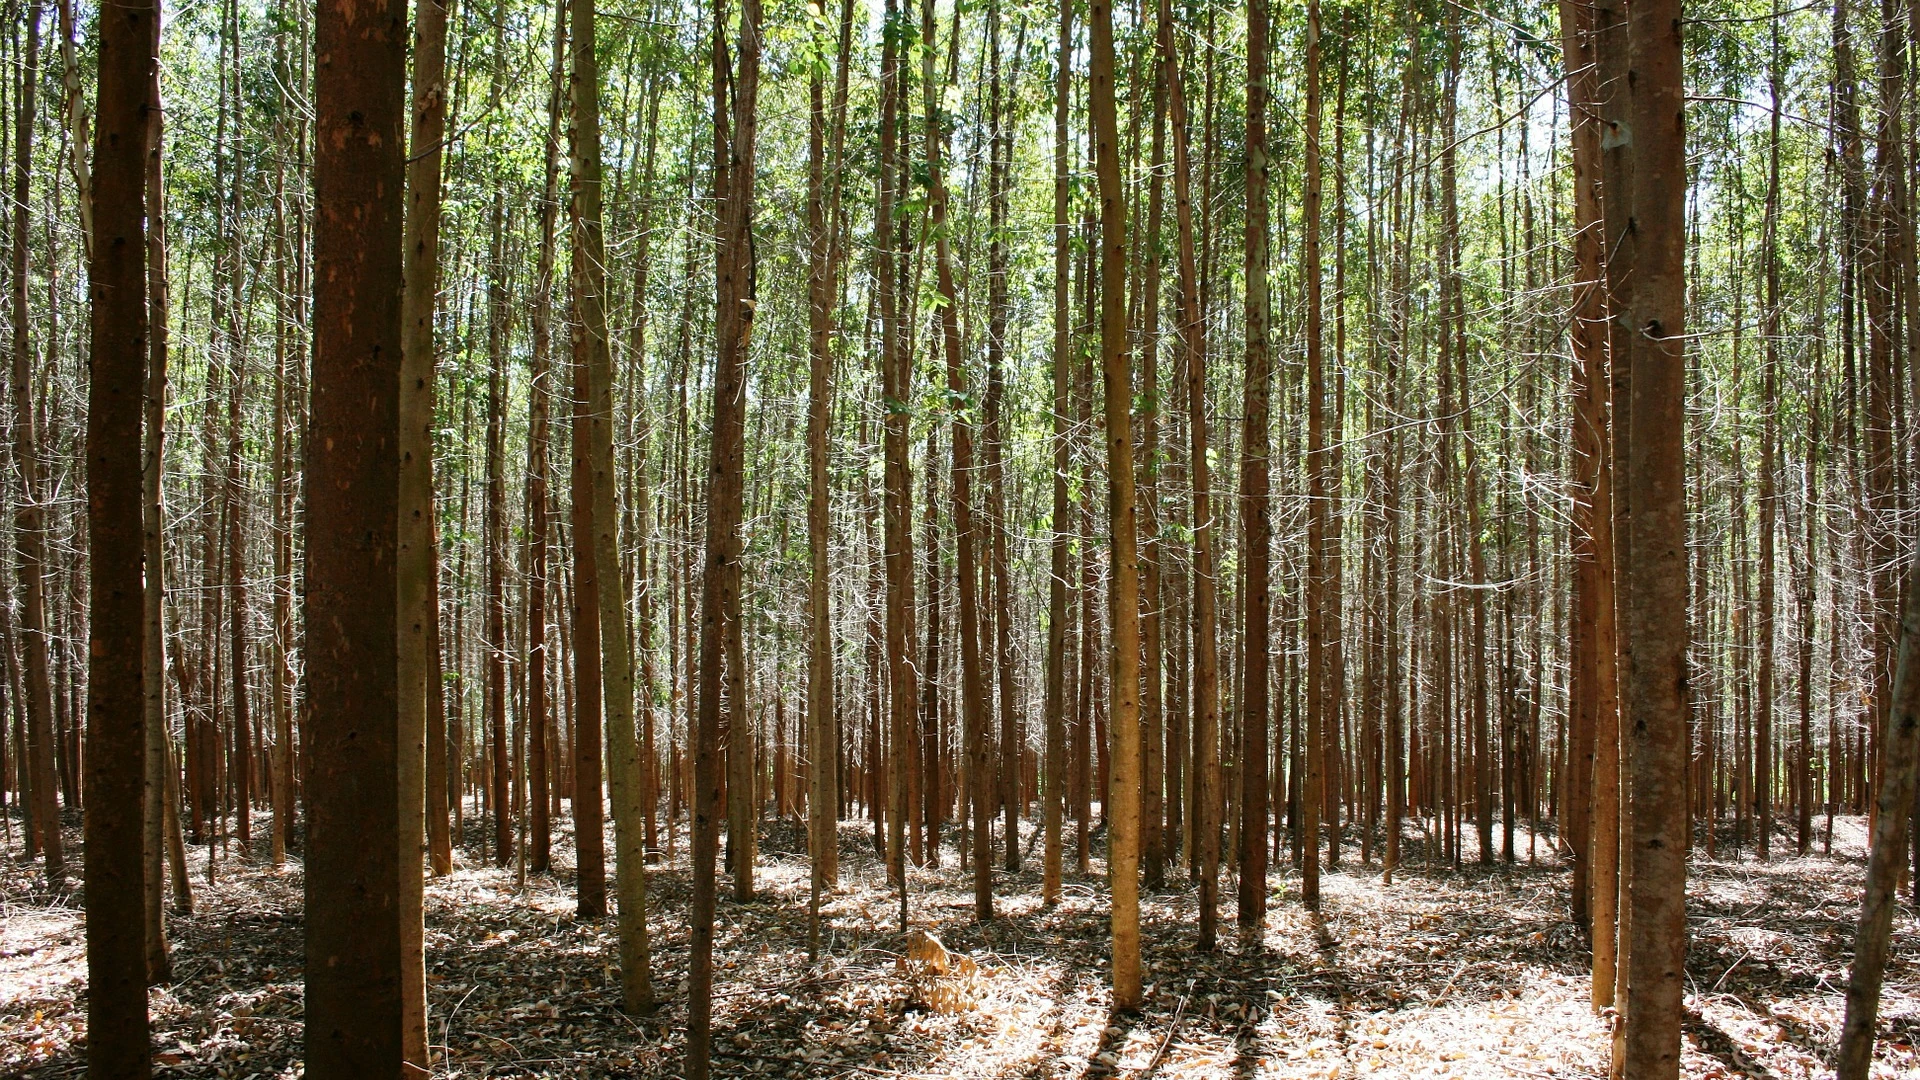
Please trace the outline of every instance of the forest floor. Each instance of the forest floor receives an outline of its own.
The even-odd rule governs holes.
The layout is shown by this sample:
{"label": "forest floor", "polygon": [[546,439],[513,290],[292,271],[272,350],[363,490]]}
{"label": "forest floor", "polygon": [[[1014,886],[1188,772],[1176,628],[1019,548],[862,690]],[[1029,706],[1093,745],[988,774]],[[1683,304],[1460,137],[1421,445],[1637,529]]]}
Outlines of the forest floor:
{"label": "forest floor", "polygon": [[[1038,850],[1014,876],[996,872],[998,919],[973,923],[970,879],[945,849],[945,867],[911,873],[913,923],[979,964],[977,977],[945,981],[937,994],[901,968],[897,908],[865,823],[847,822],[842,831],[843,884],[824,904],[823,958],[808,964],[805,833],[790,822],[766,825],[755,903],[720,903],[714,1020],[716,1076],[881,1077],[1605,1077],[1608,1025],[1590,1013],[1582,938],[1566,917],[1568,878],[1542,837],[1540,865],[1429,870],[1415,845],[1392,886],[1356,857],[1323,876],[1323,914],[1303,911],[1294,873],[1277,873],[1264,935],[1235,934],[1231,885],[1223,888],[1221,949],[1195,951],[1195,898],[1189,889],[1146,894],[1143,913],[1147,999],[1137,1014],[1108,1012],[1106,900],[1102,879],[1069,875],[1062,904],[1040,907]],[[620,1012],[612,919],[584,925],[573,918],[571,850],[556,853],[557,872],[516,889],[514,874],[478,861],[478,828],[470,817],[468,853],[427,890],[430,1013],[437,1077],[663,1077],[677,1075],[683,1050],[690,886],[684,851],[651,874],[654,973],[663,1006],[644,1019]],[[1695,860],[1690,871],[1691,944],[1683,1073],[1691,1078],[1829,1076],[1864,862],[1862,822],[1841,818],[1830,857]],[[170,917],[175,982],[152,992],[157,1076],[198,1078],[300,1076],[302,872],[222,859],[209,886],[203,847],[194,853],[196,913]],[[51,894],[11,848],[0,881],[0,1077],[56,1078],[84,1073],[84,963],[81,899],[73,890]],[[1884,1002],[1875,1077],[1920,1077],[1920,923],[1902,910]]]}

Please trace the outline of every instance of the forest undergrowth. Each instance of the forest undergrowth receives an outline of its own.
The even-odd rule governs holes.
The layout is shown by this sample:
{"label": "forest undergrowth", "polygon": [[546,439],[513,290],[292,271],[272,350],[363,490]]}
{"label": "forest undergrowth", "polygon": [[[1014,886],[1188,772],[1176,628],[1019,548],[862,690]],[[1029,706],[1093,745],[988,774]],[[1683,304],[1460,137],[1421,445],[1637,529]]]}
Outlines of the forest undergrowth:
{"label": "forest undergrowth", "polygon": [[[1323,913],[1305,912],[1283,859],[1263,936],[1226,934],[1217,953],[1196,952],[1192,890],[1149,891],[1142,897],[1147,1001],[1136,1015],[1110,1015],[1105,878],[1069,874],[1062,904],[1041,907],[1037,856],[1017,874],[996,874],[1001,916],[983,927],[972,920],[971,881],[946,845],[941,866],[911,872],[912,923],[978,965],[972,976],[903,963],[897,904],[864,822],[841,824],[843,884],[823,902],[821,959],[809,964],[804,826],[780,822],[765,829],[755,902],[719,905],[714,1025],[717,1075],[783,1077],[1481,1077],[1604,1078],[1609,1022],[1588,1009],[1588,953],[1567,914],[1566,878],[1542,836],[1536,865],[1430,867],[1416,831],[1391,885],[1352,851],[1339,869],[1323,874]],[[554,872],[517,887],[514,872],[477,861],[479,815],[468,816],[474,843],[459,854],[455,874],[427,884],[430,1033],[439,1078],[677,1076],[683,1050],[690,887],[684,843],[651,874],[654,975],[664,1004],[649,1018],[620,1012],[614,920],[575,921],[570,847],[557,848]],[[1690,868],[1688,995],[1682,1074],[1691,1078],[1830,1076],[1864,857],[1864,820],[1838,819],[1833,854],[1774,860],[1695,857]],[[302,876],[297,858],[274,871],[262,847],[253,863],[222,857],[207,885],[205,846],[193,850],[197,911],[170,919],[175,983],[152,991],[156,1077],[280,1078],[301,1076]],[[84,1075],[84,929],[78,892],[47,893],[39,878],[11,867],[0,880],[0,1076],[37,1080]],[[1904,911],[1895,926],[1874,1076],[1920,1076],[1920,922]]]}

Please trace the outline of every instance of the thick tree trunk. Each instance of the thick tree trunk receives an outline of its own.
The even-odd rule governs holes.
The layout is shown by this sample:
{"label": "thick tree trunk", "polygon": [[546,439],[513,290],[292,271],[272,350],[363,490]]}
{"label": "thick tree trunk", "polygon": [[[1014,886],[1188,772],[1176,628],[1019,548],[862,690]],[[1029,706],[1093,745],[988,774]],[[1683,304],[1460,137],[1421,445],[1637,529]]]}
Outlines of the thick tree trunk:
{"label": "thick tree trunk", "polygon": [[103,1078],[145,1077],[150,1072],[145,835],[147,758],[144,666],[142,416],[149,348],[146,211],[147,148],[153,131],[149,113],[158,39],[154,5],[136,0],[99,23],[97,82],[98,126],[93,152],[95,242],[88,257],[88,293],[91,322],[86,428],[88,568],[88,631],[85,852],[88,1072]]}
{"label": "thick tree trunk", "polygon": [[397,843],[368,843],[369,838],[397,837],[400,825],[395,576],[401,340],[402,240],[406,50],[404,9],[395,4],[350,4],[328,1],[318,7],[316,85],[314,344],[310,438],[308,442],[306,659],[309,786],[306,892],[306,1069],[317,1080],[401,1075],[403,1058],[401,862]]}
{"label": "thick tree trunk", "polygon": [[1632,373],[1626,482],[1631,513],[1632,572],[1628,579],[1630,724],[1623,725],[1631,768],[1630,869],[1627,966],[1623,1075],[1650,1080],[1678,1076],[1686,943],[1685,906],[1687,711],[1687,530],[1685,512],[1685,267],[1687,186],[1680,3],[1676,0],[1655,0],[1630,7],[1627,35],[1634,81],[1630,91],[1631,175],[1628,233],[1636,282],[1624,306],[1616,308],[1616,345],[1624,345]]}

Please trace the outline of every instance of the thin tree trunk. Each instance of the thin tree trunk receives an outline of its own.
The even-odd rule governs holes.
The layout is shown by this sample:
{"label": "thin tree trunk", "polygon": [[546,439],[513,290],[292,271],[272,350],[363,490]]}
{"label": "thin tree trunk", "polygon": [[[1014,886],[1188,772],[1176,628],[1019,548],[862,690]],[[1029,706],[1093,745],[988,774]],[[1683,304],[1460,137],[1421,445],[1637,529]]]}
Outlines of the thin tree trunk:
{"label": "thin tree trunk", "polygon": [[[1241,727],[1238,759],[1240,797],[1238,923],[1245,929],[1263,925],[1267,900],[1268,738],[1270,676],[1271,558],[1269,419],[1272,373],[1270,346],[1268,158],[1266,120],[1270,44],[1268,0],[1250,0],[1247,9],[1247,49],[1245,292],[1246,343],[1240,479],[1241,564],[1246,583],[1241,599],[1244,615],[1238,703]],[[1317,864],[1310,860],[1303,864],[1303,900],[1311,908],[1318,904]],[[1317,843],[1317,808],[1309,798],[1305,829],[1309,850]]]}
{"label": "thin tree trunk", "polygon": [[[149,339],[143,398],[144,438],[141,489],[143,512],[143,655],[142,680],[145,751],[143,844],[145,881],[147,981],[154,986],[171,981],[165,910],[170,740],[166,704],[164,457],[169,305],[163,169],[164,124],[158,63],[147,64],[147,124],[143,181],[143,209],[147,220],[145,280]],[[277,864],[284,860],[284,819],[276,799],[275,828]],[[151,22],[153,56],[159,56],[160,14],[156,6]],[[184,881],[184,867],[175,869],[176,885]],[[284,770],[276,769],[277,784]]]}
{"label": "thin tree trunk", "polygon": [[40,77],[39,50],[40,2],[29,0],[24,59],[16,128],[13,212],[11,358],[10,377],[13,412],[13,459],[20,486],[15,509],[14,536],[17,575],[22,584],[23,601],[19,628],[25,655],[27,732],[33,818],[49,887],[59,887],[65,873],[60,811],[56,796],[55,742],[46,612],[45,514],[42,494],[39,428],[40,404],[36,399],[28,287],[28,263],[33,133],[37,123],[35,96]]}
{"label": "thin tree trunk", "polygon": [[1131,412],[1133,399],[1125,288],[1129,232],[1121,180],[1115,97],[1115,67],[1112,10],[1109,0],[1092,0],[1090,7],[1090,111],[1101,212],[1100,265],[1100,328],[1107,455],[1110,544],[1109,611],[1111,634],[1109,691],[1112,753],[1110,784],[1103,790],[1103,806],[1109,821],[1113,1007],[1118,1011],[1138,1008],[1142,996],[1139,927],[1139,879],[1142,764],[1140,718],[1140,596]]}
{"label": "thin tree trunk", "polygon": [[[445,128],[447,10],[434,0],[418,5],[413,48],[414,60],[404,266],[400,416],[398,554],[397,562],[400,825],[404,1060],[423,1070],[431,1067],[427,1035],[425,949],[423,933],[424,898],[419,864],[425,837],[427,747],[430,625],[436,618],[430,584],[434,563],[433,438],[437,356],[434,330],[440,254],[439,231],[442,150]],[[436,812],[445,833],[444,804]]]}
{"label": "thin tree trunk", "polygon": [[1042,903],[1051,907],[1061,899],[1063,862],[1062,832],[1067,782],[1066,739],[1069,600],[1067,595],[1072,541],[1067,525],[1070,512],[1068,477],[1070,453],[1068,408],[1072,348],[1070,314],[1069,129],[1073,26],[1073,0],[1060,0],[1058,55],[1055,89],[1054,162],[1054,246],[1052,385],[1052,487],[1047,664],[1045,696],[1045,803],[1042,814],[1045,837]]}

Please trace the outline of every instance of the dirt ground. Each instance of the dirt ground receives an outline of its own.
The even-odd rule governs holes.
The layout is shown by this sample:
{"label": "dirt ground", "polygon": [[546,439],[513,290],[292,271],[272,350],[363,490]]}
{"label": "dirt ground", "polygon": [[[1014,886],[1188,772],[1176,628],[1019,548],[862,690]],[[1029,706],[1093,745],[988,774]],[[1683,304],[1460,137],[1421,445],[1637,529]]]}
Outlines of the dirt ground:
{"label": "dirt ground", "polygon": [[[911,873],[912,921],[979,965],[976,977],[929,980],[897,963],[904,940],[866,822],[842,827],[843,885],[826,900],[821,961],[807,962],[807,868],[802,831],[788,822],[767,824],[756,901],[719,906],[715,1015],[716,1075],[787,1077],[1605,1077],[1607,1020],[1591,1014],[1581,935],[1566,917],[1568,877],[1543,838],[1537,866],[1428,868],[1416,840],[1391,886],[1351,848],[1341,869],[1323,874],[1323,914],[1303,911],[1292,871],[1278,872],[1264,934],[1235,934],[1229,888],[1224,888],[1222,948],[1208,955],[1195,950],[1196,903],[1190,889],[1147,894],[1143,914],[1147,1001],[1135,1015],[1108,1011],[1104,880],[1069,875],[1063,904],[1040,907],[1038,850],[1018,874],[996,873],[997,919],[983,926],[972,922],[971,883],[947,845],[941,866]],[[584,925],[573,919],[571,850],[556,853],[556,872],[516,889],[514,875],[477,860],[479,833],[469,818],[471,846],[426,893],[431,1038],[438,1077],[664,1077],[678,1075],[684,1043],[689,880],[684,847],[651,872],[654,979],[664,1004],[649,1018],[619,1011],[612,919]],[[1863,868],[1863,823],[1840,819],[1832,857],[1696,860],[1691,869],[1689,988],[1683,1073],[1693,1077],[1829,1077]],[[152,991],[157,1076],[290,1078],[301,1074],[301,869],[222,859],[212,886],[195,850],[195,914],[170,918],[175,982]],[[58,1078],[84,1074],[84,965],[81,896],[52,891],[8,848],[0,890],[0,1077]],[[1906,910],[1897,921],[1874,1076],[1920,1078],[1920,923]]]}

